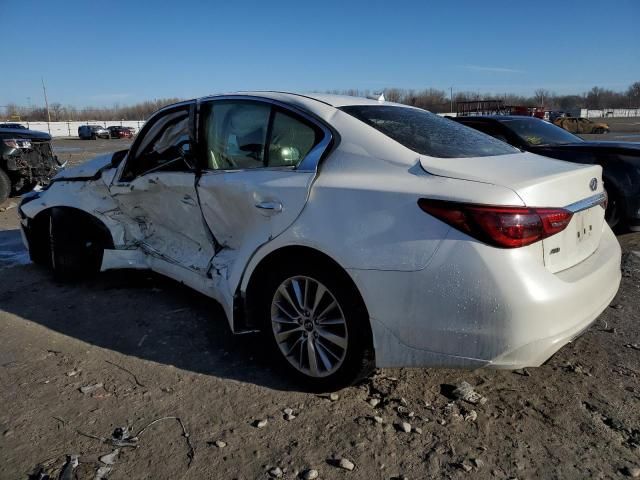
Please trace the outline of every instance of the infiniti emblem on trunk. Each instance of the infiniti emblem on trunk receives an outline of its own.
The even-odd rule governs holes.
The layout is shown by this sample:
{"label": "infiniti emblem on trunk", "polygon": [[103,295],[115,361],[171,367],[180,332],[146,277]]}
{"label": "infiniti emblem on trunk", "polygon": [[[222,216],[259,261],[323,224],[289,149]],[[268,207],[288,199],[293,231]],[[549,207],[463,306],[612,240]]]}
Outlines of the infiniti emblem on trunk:
{"label": "infiniti emblem on trunk", "polygon": [[590,186],[591,191],[595,191],[597,189],[598,183],[598,182],[596,178],[592,178],[589,183],[589,188]]}

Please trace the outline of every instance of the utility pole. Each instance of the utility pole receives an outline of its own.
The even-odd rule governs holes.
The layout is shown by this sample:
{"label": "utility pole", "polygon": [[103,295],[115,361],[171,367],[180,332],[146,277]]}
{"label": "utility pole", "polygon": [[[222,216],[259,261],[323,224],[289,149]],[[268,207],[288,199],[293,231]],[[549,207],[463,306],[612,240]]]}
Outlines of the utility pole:
{"label": "utility pole", "polygon": [[50,113],[49,109],[47,96],[46,91],[46,89],[43,77],[41,77],[44,95],[46,110],[47,110],[47,114],[48,122],[47,121],[48,126],[48,130],[49,134],[51,134],[50,125],[51,120],[50,119]]}
{"label": "utility pole", "polygon": [[453,88],[451,85],[450,90],[450,113],[453,113]]}

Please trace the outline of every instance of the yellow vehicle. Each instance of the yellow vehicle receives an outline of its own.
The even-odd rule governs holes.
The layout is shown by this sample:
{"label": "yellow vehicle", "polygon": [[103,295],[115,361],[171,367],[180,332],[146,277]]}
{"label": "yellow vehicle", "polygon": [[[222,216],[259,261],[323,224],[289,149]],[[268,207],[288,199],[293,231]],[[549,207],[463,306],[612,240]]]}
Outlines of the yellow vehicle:
{"label": "yellow vehicle", "polygon": [[608,133],[610,129],[607,123],[596,123],[586,118],[562,117],[555,120],[554,124],[572,133],[579,134],[601,134]]}

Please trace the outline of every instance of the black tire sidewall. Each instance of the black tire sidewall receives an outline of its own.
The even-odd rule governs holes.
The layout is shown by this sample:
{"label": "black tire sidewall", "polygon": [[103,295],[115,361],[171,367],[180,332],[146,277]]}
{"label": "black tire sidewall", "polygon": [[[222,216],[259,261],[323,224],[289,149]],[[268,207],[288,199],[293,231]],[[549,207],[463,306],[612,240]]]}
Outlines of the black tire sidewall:
{"label": "black tire sidewall", "polygon": [[[289,373],[296,382],[308,390],[318,392],[333,391],[352,385],[374,369],[372,337],[368,315],[360,296],[346,273],[314,262],[283,264],[277,271],[268,275],[256,313],[259,317],[262,333],[269,346],[270,353],[277,361],[281,368]],[[294,368],[280,351],[273,332],[270,315],[272,300],[277,288],[287,279],[295,276],[305,276],[315,279],[324,285],[336,299],[346,319],[348,335],[347,353],[342,365],[336,372],[326,377],[317,378],[308,376]]]}
{"label": "black tire sidewall", "polygon": [[0,203],[6,201],[9,197],[11,193],[12,186],[11,185],[11,181],[9,177],[4,170],[0,168]]}

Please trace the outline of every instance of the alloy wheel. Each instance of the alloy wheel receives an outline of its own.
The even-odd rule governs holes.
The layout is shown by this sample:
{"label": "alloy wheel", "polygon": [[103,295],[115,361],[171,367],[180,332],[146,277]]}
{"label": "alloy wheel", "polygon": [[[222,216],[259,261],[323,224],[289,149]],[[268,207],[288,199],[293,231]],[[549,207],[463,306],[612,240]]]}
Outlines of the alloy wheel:
{"label": "alloy wheel", "polygon": [[336,372],[343,363],[346,356],[348,344],[348,331],[345,316],[337,300],[325,285],[310,277],[304,276],[296,276],[285,279],[276,290],[271,303],[271,323],[274,336],[280,350],[290,364],[300,372],[312,377],[326,377]]}

